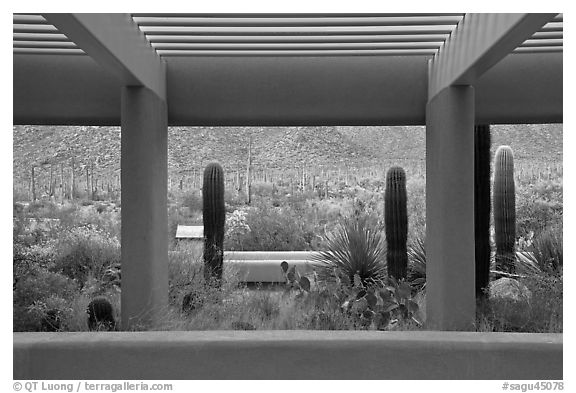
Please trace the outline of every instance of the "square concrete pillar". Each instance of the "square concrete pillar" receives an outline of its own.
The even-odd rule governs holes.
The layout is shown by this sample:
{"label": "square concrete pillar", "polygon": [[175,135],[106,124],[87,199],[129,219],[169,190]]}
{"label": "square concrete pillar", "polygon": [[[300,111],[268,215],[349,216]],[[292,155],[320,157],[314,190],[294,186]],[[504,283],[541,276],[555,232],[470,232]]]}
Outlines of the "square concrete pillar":
{"label": "square concrete pillar", "polygon": [[121,300],[122,330],[132,329],[139,326],[147,327],[159,318],[168,305],[168,266],[167,201],[167,111],[166,102],[162,100],[150,90],[144,87],[124,87],[122,91],[121,174],[122,191],[121,226],[122,289]]}
{"label": "square concrete pillar", "polygon": [[426,232],[427,286],[426,311],[427,315],[426,328],[434,330],[473,330],[475,318],[475,266],[474,213],[474,90],[470,85],[445,88],[427,104],[426,145]]}

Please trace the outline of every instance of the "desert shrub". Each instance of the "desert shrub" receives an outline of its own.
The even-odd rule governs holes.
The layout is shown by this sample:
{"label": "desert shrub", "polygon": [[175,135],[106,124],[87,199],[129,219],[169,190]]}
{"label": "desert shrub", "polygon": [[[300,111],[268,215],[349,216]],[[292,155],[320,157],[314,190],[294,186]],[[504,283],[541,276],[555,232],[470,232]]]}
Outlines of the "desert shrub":
{"label": "desert shrub", "polygon": [[226,209],[227,212],[231,212],[245,205],[247,200],[246,195],[243,191],[239,192],[235,190],[225,189],[225,193],[224,197],[225,201]]}
{"label": "desert shrub", "polygon": [[425,178],[421,177],[415,177],[413,178],[408,178],[406,186],[407,186],[407,192],[408,196],[407,205],[409,228],[408,238],[413,240],[425,232],[426,216],[425,186],[426,188]]}
{"label": "desert shrub", "polygon": [[321,251],[314,257],[313,261],[316,265],[319,278],[324,281],[331,281],[340,275],[353,282],[354,276],[358,274],[363,284],[383,279],[386,275],[386,252],[385,241],[380,231],[370,220],[368,216],[356,216],[345,220],[326,240],[326,249]]}
{"label": "desert shrub", "polygon": [[179,243],[175,247],[175,249],[169,252],[168,259],[169,291],[169,298],[172,305],[179,307],[184,296],[195,289],[199,289],[203,284],[202,273],[203,266],[202,257],[202,246],[196,246],[192,244]]}
{"label": "desert shrub", "polygon": [[43,222],[41,218],[31,218],[22,213],[20,213],[13,217],[13,242],[26,247],[45,243],[57,235],[57,230],[54,222]]}
{"label": "desert shrub", "polygon": [[236,210],[226,215],[225,234],[224,238],[225,240],[225,249],[232,251],[243,250],[243,239],[251,230],[247,222],[247,210]]}
{"label": "desert shrub", "polygon": [[530,305],[530,319],[526,331],[535,332],[552,332],[561,333],[563,330],[563,288],[562,267],[553,275],[545,273],[537,275],[532,275],[524,278],[520,281],[529,289],[532,294]]}
{"label": "desert shrub", "polygon": [[506,298],[491,298],[489,302],[483,303],[478,311],[478,331],[502,331],[544,333],[561,333],[563,329],[563,280],[561,276],[543,273],[529,275],[519,278],[519,283],[528,290],[525,298],[518,300]]}
{"label": "desert shrub", "polygon": [[34,302],[27,310],[32,319],[36,321],[35,326],[39,331],[55,332],[68,330],[68,321],[72,312],[69,301],[55,296],[50,296],[48,298]]}
{"label": "desert shrub", "polygon": [[273,194],[274,190],[273,185],[272,183],[262,182],[254,182],[251,184],[252,190],[252,192],[254,196],[266,197],[271,197]]}
{"label": "desert shrub", "polygon": [[80,287],[83,287],[90,275],[99,279],[103,277],[104,272],[110,267],[120,263],[120,245],[118,239],[112,236],[100,229],[91,225],[75,228],[68,231],[64,232],[56,247],[55,270],[76,281]]}
{"label": "desert shrub", "polygon": [[310,250],[312,247],[312,243],[316,236],[311,227],[298,216],[293,210],[288,207],[282,207],[278,208],[270,207],[264,203],[260,203],[246,211],[246,223],[251,230],[242,236],[225,239],[225,249],[241,250],[246,251],[279,251]]}
{"label": "desert shrub", "polygon": [[524,185],[518,189],[517,208],[517,235],[521,237],[526,237],[531,231],[537,237],[546,227],[562,226],[563,210],[563,202],[562,204],[563,193],[562,178],[551,180],[540,180]]}
{"label": "desert shrub", "polygon": [[260,323],[276,318],[280,312],[280,306],[277,298],[271,295],[270,292],[262,290],[258,290],[254,295],[249,298],[246,304],[246,307],[249,314],[258,319]]}
{"label": "desert shrub", "polygon": [[30,203],[26,210],[27,215],[39,217],[47,217],[54,218],[58,211],[58,205],[48,200],[37,200]]}
{"label": "desert shrub", "polygon": [[68,310],[66,305],[77,293],[76,285],[74,281],[64,275],[50,271],[47,268],[35,265],[31,265],[25,275],[20,276],[14,284],[13,293],[13,327],[14,331],[37,331],[46,330],[44,318],[48,317],[48,310],[56,310],[60,320],[66,319],[63,314],[67,314]]}
{"label": "desert shrub", "polygon": [[174,251],[170,251],[168,262],[169,284],[169,297],[171,306],[186,317],[191,313],[200,313],[205,316],[214,313],[220,315],[222,299],[230,296],[239,287],[239,280],[237,272],[231,266],[225,266],[222,283],[219,288],[216,281],[206,281],[203,274],[204,266],[202,256],[202,247],[198,247],[192,244],[179,244]]}
{"label": "desert shrub", "polygon": [[561,229],[557,227],[551,227],[541,232],[532,242],[531,250],[541,270],[548,272],[557,272],[563,267],[563,238]]}
{"label": "desert shrub", "polygon": [[526,236],[532,231],[536,236],[547,227],[560,225],[562,224],[563,210],[561,205],[556,202],[552,202],[538,199],[528,199],[520,199],[519,205],[517,208],[517,236]]}
{"label": "desert shrub", "polygon": [[107,211],[108,210],[108,206],[106,204],[100,203],[96,205],[95,208],[97,212],[98,213],[100,214]]}
{"label": "desert shrub", "polygon": [[190,210],[191,213],[197,212],[201,212],[202,210],[202,195],[197,192],[190,192],[185,195],[182,201],[181,206],[186,207]]}

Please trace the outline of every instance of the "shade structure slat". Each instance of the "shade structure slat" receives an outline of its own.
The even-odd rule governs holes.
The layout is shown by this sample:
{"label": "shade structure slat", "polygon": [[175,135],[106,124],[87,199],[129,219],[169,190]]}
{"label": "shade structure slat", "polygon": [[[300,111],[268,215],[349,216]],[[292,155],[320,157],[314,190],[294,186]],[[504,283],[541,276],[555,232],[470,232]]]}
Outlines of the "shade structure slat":
{"label": "shade structure slat", "polygon": [[13,41],[13,48],[77,48],[77,45],[75,43],[68,41]]}
{"label": "shade structure slat", "polygon": [[442,42],[410,43],[401,43],[299,43],[295,44],[287,43],[262,44],[224,43],[156,43],[152,46],[158,50],[352,50],[375,49],[438,49],[442,44]]}
{"label": "shade structure slat", "polygon": [[198,18],[276,18],[280,17],[287,18],[319,18],[338,17],[342,18],[374,17],[442,17],[457,16],[462,17],[465,13],[280,13],[194,13],[132,13],[132,17],[175,17]]}
{"label": "shade structure slat", "polygon": [[541,30],[539,31],[544,32],[556,32],[563,31],[563,22],[550,22],[543,26]]}
{"label": "shade structure slat", "polygon": [[207,56],[274,56],[278,57],[285,56],[374,56],[432,56],[436,53],[436,49],[415,49],[411,50],[157,50],[158,54],[163,57],[177,56],[182,57]]}
{"label": "shade structure slat", "polygon": [[70,41],[64,34],[56,33],[49,33],[45,34],[37,33],[13,33],[13,40],[16,41]]}
{"label": "shade structure slat", "polygon": [[52,25],[30,24],[13,24],[13,33],[59,33],[56,27]]}
{"label": "shade structure slat", "polygon": [[278,35],[363,35],[367,34],[374,35],[396,34],[400,35],[423,34],[450,34],[455,26],[448,25],[431,25],[429,26],[343,26],[339,27],[329,26],[285,27],[202,27],[180,26],[141,26],[140,28],[145,34],[164,35],[245,35],[250,36],[263,35],[267,36]]}
{"label": "shade structure slat", "polygon": [[521,47],[544,47],[548,46],[551,47],[555,47],[562,46],[563,44],[563,40],[561,39],[529,39],[522,44]]}
{"label": "shade structure slat", "polygon": [[13,48],[13,54],[19,54],[50,55],[85,55],[85,52],[80,49],[72,48],[68,49],[62,48]]}
{"label": "shade structure slat", "polygon": [[44,17],[40,15],[35,15],[29,14],[25,15],[19,14],[14,14],[13,17],[13,23],[22,24],[48,24],[48,23]]}
{"label": "shade structure slat", "polygon": [[533,39],[562,39],[563,37],[563,32],[537,32],[530,38]]}
{"label": "shade structure slat", "polygon": [[425,16],[421,17],[407,16],[395,17],[330,17],[316,18],[312,17],[304,18],[287,18],[283,17],[265,18],[255,18],[235,17],[231,18],[213,17],[196,18],[190,17],[134,17],[135,22],[140,26],[176,26],[180,27],[191,26],[232,27],[285,27],[308,26],[392,26],[433,25],[455,25],[463,18],[460,16]]}
{"label": "shade structure slat", "polygon": [[563,52],[563,48],[560,46],[554,46],[550,47],[521,47],[517,48],[512,52],[515,53],[538,53],[557,52]]}

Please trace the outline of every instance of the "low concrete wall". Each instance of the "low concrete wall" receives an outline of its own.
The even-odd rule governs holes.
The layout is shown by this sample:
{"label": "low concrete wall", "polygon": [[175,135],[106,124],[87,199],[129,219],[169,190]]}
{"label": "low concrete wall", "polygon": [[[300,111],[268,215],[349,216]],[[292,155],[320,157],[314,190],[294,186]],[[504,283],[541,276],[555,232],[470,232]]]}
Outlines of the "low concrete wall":
{"label": "low concrete wall", "polygon": [[[286,282],[280,266],[281,260],[276,261],[248,260],[231,260],[224,262],[224,268],[232,268],[238,275],[241,282],[252,283],[275,283]],[[307,260],[289,260],[289,266],[295,266],[298,273],[305,275],[312,273],[314,267]]]}
{"label": "low concrete wall", "polygon": [[238,273],[241,281],[249,283],[257,282],[266,283],[273,283],[284,282],[285,280],[279,265],[285,260],[291,266],[295,266],[298,272],[305,275],[311,273],[313,269],[313,264],[309,262],[316,252],[302,251],[282,251],[278,252],[258,251],[238,251],[234,252],[224,252],[224,268],[231,268]]}
{"label": "low concrete wall", "polygon": [[475,333],[465,332],[374,332],[340,331],[212,331],[208,332],[135,332],[101,333],[14,333],[13,354],[14,379],[145,379],[339,379],[452,379],[559,380],[563,378],[562,334]]}

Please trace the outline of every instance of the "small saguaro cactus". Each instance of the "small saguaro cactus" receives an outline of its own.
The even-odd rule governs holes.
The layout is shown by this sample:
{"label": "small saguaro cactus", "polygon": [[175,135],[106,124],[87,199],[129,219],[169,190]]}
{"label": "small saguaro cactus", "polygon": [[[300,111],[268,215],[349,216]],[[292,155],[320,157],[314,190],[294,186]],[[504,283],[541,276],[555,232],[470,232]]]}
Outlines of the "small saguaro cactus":
{"label": "small saguaro cactus", "polygon": [[204,276],[207,282],[211,280],[216,280],[217,285],[222,280],[223,266],[223,251],[225,216],[224,185],[224,175],[222,167],[219,163],[214,162],[207,165],[204,172],[202,193],[203,199],[204,248]]}
{"label": "small saguaro cactus", "polygon": [[500,146],[495,153],[494,171],[493,202],[495,232],[496,252],[496,269],[510,273],[514,273],[515,267],[515,226],[516,222],[515,199],[514,166],[512,149],[508,146]]}
{"label": "small saguaro cactus", "polygon": [[94,330],[99,331],[103,330],[106,331],[113,331],[116,327],[116,322],[113,313],[113,308],[111,304],[106,298],[99,297],[92,300],[88,305],[87,309],[89,330],[94,331]]}
{"label": "small saguaro cactus", "polygon": [[474,131],[474,213],[475,235],[475,285],[476,297],[479,299],[486,297],[486,289],[489,283],[490,263],[491,256],[490,237],[491,187],[490,176],[490,168],[491,162],[490,155],[491,137],[489,125],[476,125]]}
{"label": "small saguaro cactus", "polygon": [[407,265],[408,261],[407,248],[408,219],[407,212],[406,173],[401,167],[392,167],[387,171],[384,207],[385,212],[385,230],[387,245],[387,263],[388,275],[397,279],[405,279],[407,275]]}

